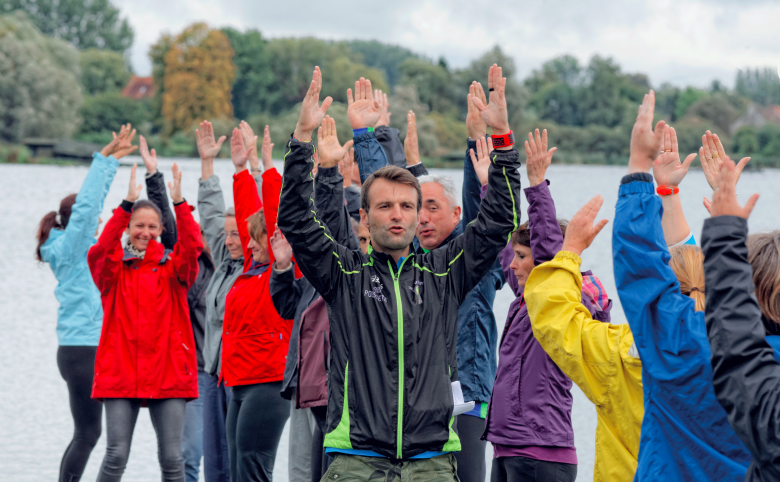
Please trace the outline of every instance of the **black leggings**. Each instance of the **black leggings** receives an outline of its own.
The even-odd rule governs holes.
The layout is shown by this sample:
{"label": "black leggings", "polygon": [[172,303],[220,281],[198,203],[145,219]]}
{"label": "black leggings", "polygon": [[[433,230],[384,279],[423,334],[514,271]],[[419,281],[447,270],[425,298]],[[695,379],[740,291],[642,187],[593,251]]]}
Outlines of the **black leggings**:
{"label": "black leggings", "polygon": [[577,465],[542,461],[519,456],[514,456],[510,457],[493,458],[491,476],[491,482],[574,482],[577,475]]}
{"label": "black leggings", "polygon": [[91,453],[101,435],[102,425],[102,404],[91,398],[95,359],[97,347],[93,346],[59,346],[57,353],[57,364],[60,372],[68,387],[70,409],[74,423],[74,435],[63,456],[60,467],[59,482],[76,482],[80,480]]}
{"label": "black leggings", "polygon": [[487,442],[480,440],[485,428],[485,420],[481,418],[464,414],[456,417],[455,428],[461,443],[461,451],[454,454],[457,461],[457,469],[458,477],[461,482],[481,482],[485,481],[486,473],[486,466],[485,455]]}
{"label": "black leggings", "polygon": [[231,481],[252,482],[271,482],[275,459],[279,442],[286,422],[290,414],[289,402],[280,396],[282,381],[232,387],[232,397],[228,406],[226,427]]}

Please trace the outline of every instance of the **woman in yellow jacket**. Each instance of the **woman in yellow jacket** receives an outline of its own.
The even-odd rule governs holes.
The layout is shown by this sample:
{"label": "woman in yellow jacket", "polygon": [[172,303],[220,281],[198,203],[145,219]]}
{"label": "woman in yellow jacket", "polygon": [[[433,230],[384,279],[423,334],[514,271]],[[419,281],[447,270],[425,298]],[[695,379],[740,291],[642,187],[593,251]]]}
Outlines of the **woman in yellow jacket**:
{"label": "woman in yellow jacket", "polygon": [[582,281],[580,256],[607,222],[603,220],[593,227],[593,222],[603,201],[600,195],[592,199],[571,219],[566,232],[562,250],[550,261],[537,266],[531,273],[525,287],[525,297],[535,336],[545,351],[558,366],[585,394],[597,409],[596,453],[594,481],[632,481],[636,469],[643,412],[642,366],[629,325],[604,323],[594,320],[581,301]]}

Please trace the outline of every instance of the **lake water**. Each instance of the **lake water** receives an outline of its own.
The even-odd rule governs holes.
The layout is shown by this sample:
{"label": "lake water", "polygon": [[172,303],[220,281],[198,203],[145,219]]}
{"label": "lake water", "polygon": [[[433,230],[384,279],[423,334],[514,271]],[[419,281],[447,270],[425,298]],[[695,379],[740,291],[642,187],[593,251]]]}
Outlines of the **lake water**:
{"label": "lake water", "polygon": [[[0,416],[0,468],[3,480],[19,482],[56,480],[61,457],[72,435],[72,420],[69,412],[66,386],[56,367],[57,340],[55,328],[58,305],[53,294],[56,282],[49,268],[34,261],[35,233],[39,220],[45,213],[58,207],[61,197],[78,191],[87,171],[86,167],[15,165],[0,165],[0,178],[5,179],[5,187],[0,192],[0,253],[0,314],[0,385],[2,389]],[[599,193],[606,199],[600,215],[612,220],[619,182],[626,171],[625,167],[599,166],[554,166],[547,172],[559,217],[569,218],[592,196]],[[780,200],[780,171],[745,172],[740,183],[740,197],[743,202],[755,191],[763,194],[749,222],[753,231],[770,230],[778,226],[775,208]],[[136,427],[130,459],[123,481],[160,480],[155,438],[147,410],[142,410]],[[596,418],[594,407],[575,386],[574,395],[573,422],[579,461],[578,481],[592,480]],[[614,302],[613,322],[626,322],[614,286],[611,257],[611,224],[608,225],[584,256],[584,269],[591,269],[600,277]],[[681,195],[693,233],[698,237],[707,212],[702,205],[702,198],[711,194],[701,171],[692,171],[681,187]],[[127,193],[130,169],[122,165],[108,195],[102,217],[105,222]],[[183,171],[183,193],[195,205],[200,167],[199,160],[177,160]],[[227,203],[232,204],[231,187],[232,163],[224,160],[216,162],[215,171],[221,180]],[[95,480],[105,449],[105,431],[92,455],[82,481]],[[288,435],[286,429],[280,444],[274,475],[274,480],[286,482]],[[498,293],[494,307],[500,333],[513,296],[508,288]],[[451,175],[459,187],[462,181],[461,172],[452,170],[431,170],[436,173]],[[172,159],[160,160],[160,168],[169,180]],[[141,158],[129,158],[140,163],[139,182],[144,178]],[[488,468],[493,452],[488,448]],[[523,213],[527,205],[523,199]]]}

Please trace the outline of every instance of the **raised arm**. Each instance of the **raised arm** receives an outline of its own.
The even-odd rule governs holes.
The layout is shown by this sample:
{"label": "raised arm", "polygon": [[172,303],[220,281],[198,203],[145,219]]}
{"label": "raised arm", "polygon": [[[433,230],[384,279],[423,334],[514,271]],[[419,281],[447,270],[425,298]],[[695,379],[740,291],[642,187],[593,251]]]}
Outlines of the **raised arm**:
{"label": "raised arm", "polygon": [[425,175],[428,175],[428,171],[422,163],[419,151],[419,147],[416,122],[416,117],[413,111],[410,110],[407,114],[407,134],[404,143],[404,149],[407,162],[406,169],[416,177],[418,178]]}
{"label": "raised arm", "polygon": [[564,240],[557,217],[556,210],[549,187],[549,182],[546,178],[546,172],[551,163],[552,157],[557,148],[554,147],[548,150],[548,141],[546,128],[541,134],[538,128],[534,133],[528,133],[528,140],[524,143],[527,159],[526,169],[530,186],[523,191],[529,204],[528,210],[529,228],[531,234],[530,240],[534,266],[552,260],[561,249]]}
{"label": "raised arm", "polygon": [[[715,190],[716,185],[721,166],[724,160],[731,160],[727,154],[718,136],[707,130],[705,134],[702,138],[702,146],[699,151],[699,155],[703,171],[706,179],[711,188]],[[750,159],[750,157],[745,157],[738,162],[735,168],[737,183],[742,171]],[[705,196],[703,205],[710,211],[711,203]]]}
{"label": "raised arm", "polygon": [[212,253],[213,259],[217,262],[227,256],[227,249],[224,244],[225,240],[224,226],[225,222],[224,215],[226,208],[223,193],[220,186],[219,178],[213,174],[213,167],[214,157],[218,153],[226,137],[221,136],[217,142],[214,138],[213,128],[210,122],[204,120],[196,131],[197,144],[201,160],[202,175],[199,182],[197,206],[198,206],[200,224]]}
{"label": "raised arm", "polygon": [[237,225],[244,255],[244,272],[251,266],[253,259],[249,250],[250,236],[246,220],[264,206],[257,190],[255,181],[247,167],[250,152],[254,147],[246,149],[239,129],[235,128],[231,138],[231,156],[236,172],[233,178],[233,193]]}
{"label": "raised arm", "polygon": [[394,165],[398,167],[405,168],[407,163],[403,145],[399,138],[399,130],[389,126],[390,118],[388,95],[379,89],[374,90],[374,97],[379,104],[380,116],[374,128],[376,138],[382,147],[390,165]]}
{"label": "raised arm", "polygon": [[158,206],[162,214],[162,220],[163,231],[160,237],[161,242],[166,250],[173,250],[177,240],[176,221],[170,208],[165,188],[165,183],[163,175],[157,168],[157,158],[155,149],[149,150],[145,137],[140,135],[140,154],[147,171],[145,178],[148,198],[151,202]]}
{"label": "raised arm", "polygon": [[[463,171],[464,175],[462,190],[463,215],[462,222],[466,225],[472,222],[478,214],[480,201],[483,197],[482,188],[487,185],[487,172],[478,176],[471,158],[478,148],[477,140],[486,138],[487,132],[487,126],[482,118],[481,114],[471,100],[473,96],[478,96],[484,104],[487,104],[487,99],[480,83],[475,81],[470,85],[467,100],[468,113],[466,120],[466,124],[468,135]],[[492,143],[489,148],[492,152]],[[479,154],[478,158],[485,157]]]}
{"label": "raised arm", "polygon": [[754,294],[752,267],[748,261],[747,238],[747,219],[759,196],[753,195],[744,208],[737,201],[735,188],[738,175],[735,164],[730,160],[723,160],[721,166],[711,208],[713,217],[705,221],[702,236],[706,291],[706,322],[708,338],[712,349],[713,385],[718,400],[726,411],[732,428],[749,450],[759,468],[763,479],[780,480],[780,455],[777,442],[780,437],[780,365],[775,358],[775,352],[766,340],[766,332],[761,320],[762,314]]}
{"label": "raised arm", "polygon": [[352,89],[347,89],[348,107],[347,113],[350,124],[353,130],[356,161],[359,167],[361,183],[365,181],[373,172],[389,164],[386,153],[377,139],[373,126],[379,121],[381,115],[379,102],[374,97],[370,80],[365,79],[361,77],[355,84],[354,100]]}
{"label": "raised arm", "polygon": [[173,267],[179,281],[188,290],[196,280],[199,268],[198,259],[203,250],[202,239],[198,225],[193,218],[191,209],[182,196],[181,191],[181,184],[182,174],[175,162],[172,168],[173,182],[168,184],[176,213],[177,232],[179,233],[179,238],[174,248],[172,259]]}
{"label": "raised arm", "polygon": [[[488,183],[488,190],[481,204],[479,213],[475,221],[467,226],[463,234],[439,250],[434,250],[434,265],[437,270],[448,271],[452,274],[448,278],[461,301],[492,267],[499,253],[509,241],[512,232],[517,229],[520,219],[519,203],[520,199],[520,175],[518,171],[520,164],[518,153],[513,147],[508,147],[492,151],[489,158],[479,160],[475,168],[478,171],[489,164]],[[486,107],[483,103],[475,104],[480,110],[486,123],[492,128],[495,135],[510,134],[504,89],[507,79],[502,77],[502,69],[494,64],[490,69],[489,78],[489,86],[495,88],[490,97],[490,102]]]}
{"label": "raised arm", "polygon": [[89,250],[87,259],[92,277],[99,291],[104,294],[109,290],[115,281],[120,271],[124,252],[121,243],[121,239],[129,223],[133,205],[140,195],[143,185],[136,185],[136,177],[137,165],[134,164],[131,170],[130,184],[127,196],[118,208],[114,209],[112,216],[109,220],[95,245]]}
{"label": "raised arm", "polygon": [[284,319],[293,319],[298,304],[302,295],[302,285],[300,281],[296,282],[293,269],[292,249],[282,233],[277,227],[273,233],[269,245],[273,252],[275,260],[269,283],[269,288],[273,304],[278,314]]}
{"label": "raised arm", "polygon": [[630,329],[625,325],[615,325],[594,320],[589,311],[581,302],[582,278],[580,271],[581,260],[580,256],[606,224],[606,220],[602,220],[594,228],[593,223],[603,201],[599,195],[587,203],[570,221],[562,250],[550,261],[537,266],[531,273],[526,284],[524,294],[535,336],[545,351],[564,373],[574,381],[594,404],[601,405],[606,403],[611,379],[617,373],[622,354],[627,354],[631,344]]}
{"label": "raised arm", "polygon": [[290,244],[303,274],[327,302],[331,301],[342,276],[362,268],[359,255],[336,243],[327,227],[322,223],[313,200],[314,180],[312,173],[314,148],[311,142],[312,133],[322,121],[332,100],[329,96],[319,106],[319,96],[322,84],[322,79],[319,67],[315,67],[311,84],[302,104],[301,111],[293,138],[288,141],[286,149],[282,191],[280,198],[278,225]]}
{"label": "raised arm", "polygon": [[[331,154],[327,154],[327,163],[324,158],[316,176],[315,195],[315,205],[321,216],[322,221],[328,228],[337,243],[353,250],[360,249],[359,244],[353,230],[345,202],[343,173],[350,173],[354,162],[354,149],[347,149],[342,159],[335,164],[335,160]],[[327,117],[320,129],[320,133],[326,127],[333,130],[332,137],[336,137],[336,129],[335,122]],[[323,153],[323,144],[320,139],[320,153]]]}

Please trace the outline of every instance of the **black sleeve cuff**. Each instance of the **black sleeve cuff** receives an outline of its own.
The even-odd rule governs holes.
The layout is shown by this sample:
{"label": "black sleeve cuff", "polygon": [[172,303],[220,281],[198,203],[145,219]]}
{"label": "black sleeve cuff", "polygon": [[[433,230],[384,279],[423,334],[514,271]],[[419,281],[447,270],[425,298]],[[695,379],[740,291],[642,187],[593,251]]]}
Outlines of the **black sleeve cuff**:
{"label": "black sleeve cuff", "polygon": [[621,185],[630,183],[636,181],[644,182],[653,183],[653,178],[651,174],[647,173],[634,173],[624,176],[621,180]]}
{"label": "black sleeve cuff", "polygon": [[123,200],[120,206],[124,211],[128,213],[132,213],[133,205],[134,207],[134,202],[126,201],[128,200]]}
{"label": "black sleeve cuff", "polygon": [[425,164],[420,163],[412,166],[407,166],[407,170],[411,173],[417,178],[429,174],[427,170],[424,165]]}
{"label": "black sleeve cuff", "polygon": [[183,198],[181,202],[177,203],[174,202],[173,205],[176,206],[186,203],[186,199]]}
{"label": "black sleeve cuff", "polygon": [[333,178],[339,176],[340,174],[338,170],[338,166],[328,167],[322,167],[321,164],[318,170],[317,177],[328,178]]}

